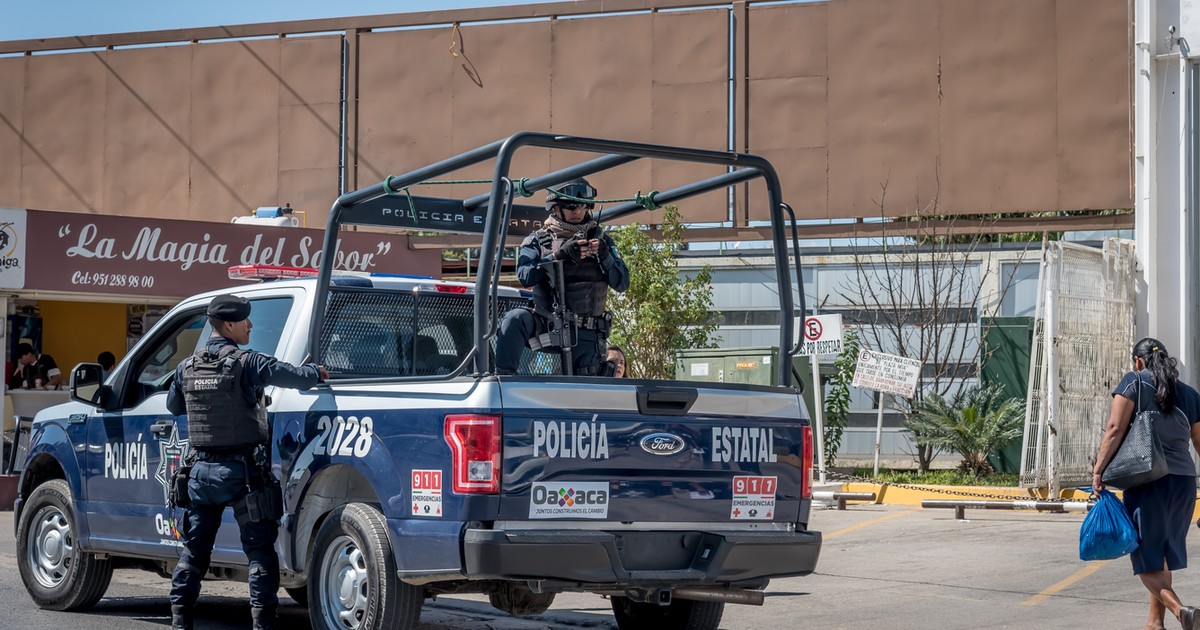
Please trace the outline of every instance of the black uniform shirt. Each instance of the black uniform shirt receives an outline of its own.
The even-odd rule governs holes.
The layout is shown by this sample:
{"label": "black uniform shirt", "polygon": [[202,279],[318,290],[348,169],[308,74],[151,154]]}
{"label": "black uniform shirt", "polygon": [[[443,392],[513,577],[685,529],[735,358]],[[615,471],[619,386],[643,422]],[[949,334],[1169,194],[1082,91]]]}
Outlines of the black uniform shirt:
{"label": "black uniform shirt", "polygon": [[[242,372],[244,391],[260,393],[265,386],[270,385],[305,390],[314,387],[320,380],[319,370],[315,363],[296,366],[280,361],[274,357],[257,351],[248,351],[244,357],[244,368]],[[167,408],[173,415],[181,415],[187,412],[183,387],[183,361],[177,368],[167,398]],[[217,355],[223,346],[236,344],[230,339],[215,335],[208,340],[206,351]]]}

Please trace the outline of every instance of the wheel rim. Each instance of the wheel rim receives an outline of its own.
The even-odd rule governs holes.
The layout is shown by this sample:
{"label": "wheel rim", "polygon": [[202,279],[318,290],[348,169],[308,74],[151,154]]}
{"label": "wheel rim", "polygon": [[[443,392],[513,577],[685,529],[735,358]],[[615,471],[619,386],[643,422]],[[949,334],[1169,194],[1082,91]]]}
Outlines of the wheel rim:
{"label": "wheel rim", "polygon": [[72,567],[75,553],[73,532],[69,521],[64,513],[56,507],[47,506],[40,509],[31,520],[31,542],[28,548],[28,562],[35,580],[43,587],[53,589],[59,587],[68,576]]}
{"label": "wheel rim", "polygon": [[367,614],[370,591],[366,558],[352,538],[342,535],[331,542],[322,564],[319,604],[328,627],[356,629],[361,626]]}

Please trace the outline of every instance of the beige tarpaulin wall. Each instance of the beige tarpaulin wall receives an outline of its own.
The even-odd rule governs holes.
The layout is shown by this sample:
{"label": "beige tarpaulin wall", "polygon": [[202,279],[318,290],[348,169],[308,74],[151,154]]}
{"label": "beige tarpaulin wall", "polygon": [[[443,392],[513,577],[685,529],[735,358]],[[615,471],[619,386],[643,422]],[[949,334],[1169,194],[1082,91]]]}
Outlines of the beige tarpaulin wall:
{"label": "beige tarpaulin wall", "polygon": [[[216,220],[287,202],[308,213],[308,226],[322,226],[331,200],[339,193],[526,129],[723,149],[765,154],[781,172],[786,198],[804,219],[870,217],[906,214],[937,201],[937,213],[1012,212],[1131,207],[1130,26],[1125,0],[836,0],[788,5],[740,3],[692,6],[684,0],[578,2],[0,44],[0,112],[0,206]],[[720,173],[715,168],[641,162],[595,178],[602,197],[624,197]],[[738,194],[733,214],[719,191],[682,207],[687,221],[762,220],[767,210]],[[519,155],[512,174],[529,177],[584,158],[528,150]],[[461,186],[432,193],[470,194],[482,189]],[[750,186],[749,199],[760,202],[762,186]],[[79,52],[24,55],[50,49]],[[479,169],[460,177],[489,177]]]}

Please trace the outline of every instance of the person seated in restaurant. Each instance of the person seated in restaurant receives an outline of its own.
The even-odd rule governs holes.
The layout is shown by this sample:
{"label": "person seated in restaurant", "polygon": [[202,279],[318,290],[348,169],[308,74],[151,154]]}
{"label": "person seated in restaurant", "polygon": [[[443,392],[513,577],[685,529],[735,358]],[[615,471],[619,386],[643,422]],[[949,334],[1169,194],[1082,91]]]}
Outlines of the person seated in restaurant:
{"label": "person seated in restaurant", "polygon": [[11,387],[15,389],[61,389],[62,375],[54,359],[49,354],[37,354],[30,343],[22,342],[17,345],[15,355],[17,366],[14,371]]}

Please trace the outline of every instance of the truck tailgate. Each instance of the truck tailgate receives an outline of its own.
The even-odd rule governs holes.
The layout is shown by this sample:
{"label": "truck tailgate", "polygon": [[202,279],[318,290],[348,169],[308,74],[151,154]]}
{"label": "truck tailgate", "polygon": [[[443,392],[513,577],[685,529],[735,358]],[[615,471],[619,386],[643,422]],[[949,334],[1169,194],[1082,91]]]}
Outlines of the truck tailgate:
{"label": "truck tailgate", "polygon": [[612,521],[645,525],[656,523],[807,522],[809,500],[800,495],[807,482],[803,459],[807,413],[797,392],[786,389],[724,384],[671,384],[627,380],[566,378],[548,381],[541,377],[537,381],[503,380],[503,454],[499,521],[573,520]]}

